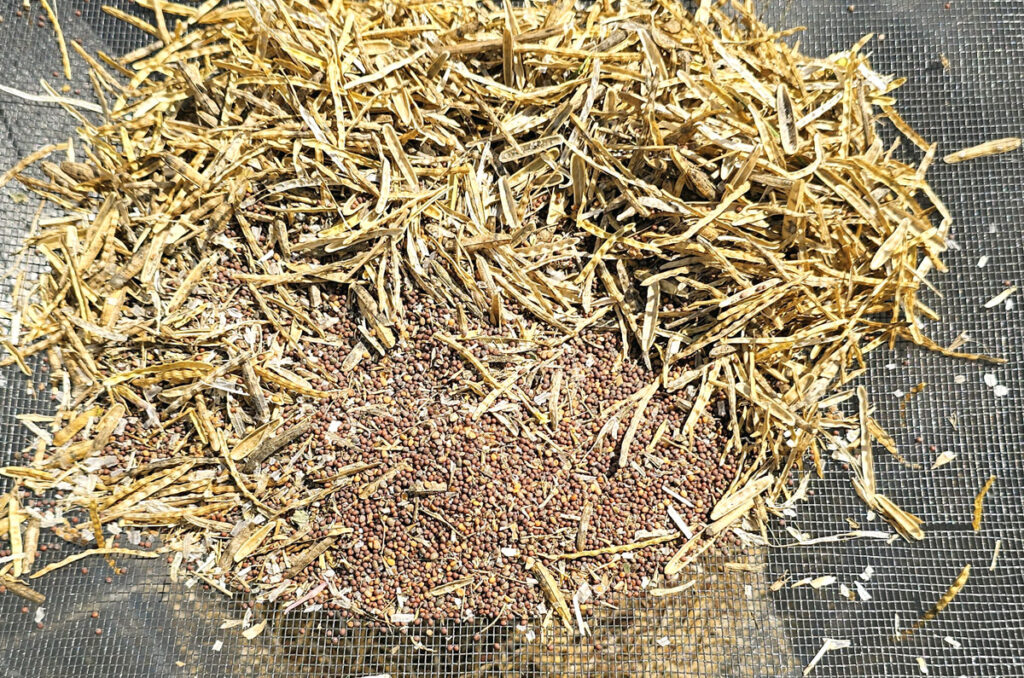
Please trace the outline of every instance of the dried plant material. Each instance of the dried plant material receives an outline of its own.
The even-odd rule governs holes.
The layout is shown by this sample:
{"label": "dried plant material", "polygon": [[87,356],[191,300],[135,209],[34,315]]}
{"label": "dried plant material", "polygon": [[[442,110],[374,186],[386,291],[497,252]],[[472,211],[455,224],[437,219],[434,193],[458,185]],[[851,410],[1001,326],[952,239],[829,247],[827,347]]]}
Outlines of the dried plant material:
{"label": "dried plant material", "polygon": [[[932,145],[926,141],[897,113],[895,109],[888,105],[882,105],[880,108],[885,115],[892,123],[895,128],[922,151],[928,152]],[[842,96],[838,94],[840,101]]]}
{"label": "dried plant material", "polygon": [[788,88],[785,83],[780,83],[776,91],[776,106],[780,139],[783,151],[788,154],[795,154],[798,150],[799,144],[798,133],[793,105]]}
{"label": "dried plant material", "polygon": [[737,572],[760,573],[765,570],[765,563],[743,562],[728,562],[724,564],[724,568],[726,571]]}
{"label": "dried plant material", "polygon": [[712,510],[710,516],[712,520],[716,520],[742,507],[744,508],[743,513],[752,505],[755,498],[765,491],[774,483],[775,479],[770,473],[749,482],[739,490],[725,496]]}
{"label": "dried plant material", "polygon": [[[29,167],[53,153],[68,150],[68,142],[53,144],[47,144],[37,149],[20,160],[0,176],[0,189]],[[0,85],[0,91],[17,96],[21,94],[21,98],[38,99],[44,99],[40,103],[46,102],[47,97],[33,97],[22,92],[15,94],[8,87]],[[54,344],[60,337],[51,337]]]}
{"label": "dried plant material", "polygon": [[826,575],[815,578],[807,583],[815,590],[834,584],[838,579],[832,575]]}
{"label": "dried plant material", "polygon": [[31,376],[32,372],[25,360],[24,356],[9,340],[4,340],[0,343],[10,355],[13,363],[18,365],[19,368],[25,376]]}
{"label": "dried plant material", "polygon": [[278,434],[273,434],[264,438],[255,449],[244,457],[244,462],[241,468],[243,472],[250,472],[277,452],[301,437],[308,432],[312,424],[312,420],[308,419]]}
{"label": "dried plant material", "polygon": [[618,466],[621,468],[626,466],[628,458],[629,449],[638,428],[642,420],[647,406],[651,399],[660,387],[660,380],[656,380],[641,392],[635,411],[620,445],[620,451],[618,459]]}
{"label": "dried plant material", "polygon": [[733,510],[714,521],[707,526],[707,531],[710,535],[715,536],[720,534],[730,528],[738,521],[744,518],[751,509],[757,504],[753,499],[748,502],[736,506]]}
{"label": "dried plant material", "polygon": [[553,428],[558,428],[561,418],[561,389],[564,372],[563,370],[556,370],[551,377],[551,391],[548,399],[549,419]]}
{"label": "dried plant material", "polygon": [[40,520],[34,517],[30,517],[25,528],[23,536],[23,552],[24,556],[22,560],[22,575],[28,575],[32,570],[36,556],[40,531]]}
{"label": "dried plant material", "polygon": [[[1001,360],[935,344],[919,320],[937,318],[916,296],[931,269],[940,270],[953,219],[924,176],[936,151],[893,108],[898,80],[872,72],[862,42],[823,59],[809,58],[756,18],[750,4],[701,2],[695,10],[627,0],[574,11],[570,3],[492,6],[436,0],[397,5],[279,0],[193,7],[161,0],[140,0],[153,14],[104,10],[156,41],[119,59],[81,54],[99,93],[96,104],[45,93],[16,95],[63,106],[80,124],[73,142],[40,148],[6,173],[59,209],[40,223],[25,243],[50,267],[18,302],[18,336],[5,337],[9,363],[29,371],[44,352],[63,398],[56,420],[23,420],[42,441],[31,471],[9,470],[18,482],[39,493],[66,484],[83,490],[57,500],[60,511],[95,504],[95,522],[153,526],[172,550],[200,549],[213,565],[202,581],[298,604],[327,604],[348,584],[367,595],[366,615],[530,614],[530,596],[495,584],[526,573],[484,576],[513,529],[519,569],[532,557],[552,607],[571,624],[562,589],[581,593],[608,555],[631,565],[624,587],[679,573],[744,518],[761,528],[795,472],[837,446],[842,429],[860,431],[858,449],[847,450],[860,496],[908,539],[923,538],[922,522],[877,492],[872,441],[899,456],[891,437],[870,417],[866,394],[845,385],[864,370],[864,354],[900,340],[970,360]],[[882,150],[874,126],[887,120],[927,155],[912,166]],[[836,421],[829,409],[855,393],[861,416]],[[472,575],[465,597],[423,595]],[[638,523],[632,537],[597,513],[610,510]],[[675,504],[668,514],[639,515],[665,491]],[[21,540],[26,511],[17,506],[2,519]],[[407,610],[391,609],[395,589],[407,592]],[[646,548],[686,536],[680,549]]]}
{"label": "dried plant material", "polygon": [[93,408],[78,414],[63,428],[55,433],[53,437],[53,444],[58,447],[62,446],[73,438],[77,433],[81,431],[92,418],[101,411],[99,408]]}
{"label": "dried plant material", "polygon": [[1007,288],[987,301],[984,305],[985,309],[989,309],[997,307],[1004,303],[1005,301],[1017,291],[1017,286],[1014,285]]}
{"label": "dried plant material", "polygon": [[[88,509],[94,540],[98,549],[106,549],[106,541],[104,536],[102,523],[99,515],[99,511],[95,501],[91,501],[89,505]],[[113,561],[108,558],[107,561],[113,569],[114,567]]]}
{"label": "dried plant material", "polygon": [[20,578],[23,573],[23,538],[21,526],[25,517],[20,508],[20,503],[18,497],[18,485],[15,485],[14,490],[8,494],[7,509],[7,526],[12,560],[12,573],[14,578]]}
{"label": "dried plant material", "polygon": [[243,630],[241,635],[248,640],[252,640],[261,634],[265,629],[268,623],[266,619],[265,619],[252,626]]}
{"label": "dried plant material", "polygon": [[[922,392],[927,386],[927,382],[920,382],[903,395],[900,405],[900,411],[901,419],[906,420],[906,416],[907,408],[911,399]],[[877,436],[876,432],[877,437],[881,438],[881,436]]]}
{"label": "dried plant material", "polygon": [[30,575],[30,579],[36,579],[84,558],[94,555],[112,556],[117,555],[140,558],[154,558],[159,557],[160,553],[154,552],[142,551],[137,549],[119,548],[108,547],[106,548],[94,548],[85,550],[67,557],[55,563],[50,564],[36,572]]}
{"label": "dried plant material", "polygon": [[409,494],[414,495],[428,495],[446,492],[449,489],[447,483],[432,481],[415,481],[408,489]]}
{"label": "dried plant material", "polygon": [[670,505],[667,509],[667,513],[672,521],[687,540],[692,539],[694,535],[691,529],[684,519],[675,508],[676,507]]}
{"label": "dried plant material", "polygon": [[860,457],[860,476],[862,484],[862,494],[869,505],[873,503],[876,493],[876,486],[873,455],[868,412],[868,400],[866,390],[863,386],[858,386],[857,390],[858,400],[858,409]]}
{"label": "dried plant material", "polygon": [[848,640],[823,638],[823,645],[803,670],[803,676],[809,675],[828,652],[848,648],[852,643]]}
{"label": "dried plant material", "polygon": [[12,593],[36,605],[40,605],[44,603],[46,599],[45,595],[20,582],[15,579],[4,575],[0,575],[0,585],[6,588],[8,592]]}
{"label": "dried plant material", "polygon": [[715,538],[703,540],[696,538],[701,535],[695,535],[694,539],[690,540],[676,552],[665,566],[664,570],[664,574],[668,577],[674,576],[690,565],[700,556],[711,548],[716,542]]}
{"label": "dried plant material", "polygon": [[60,53],[63,70],[66,79],[70,80],[72,76],[67,46],[57,15],[48,0],[40,0],[40,3],[44,10],[55,32]]}
{"label": "dried plant material", "polygon": [[222,549],[219,556],[219,564],[222,569],[230,567],[231,563],[235,562],[234,555],[251,537],[256,528],[251,521],[245,521],[234,528],[232,538]]}
{"label": "dried plant material", "polygon": [[691,579],[679,585],[666,588],[656,588],[648,590],[648,595],[655,597],[663,597],[676,595],[684,592],[694,587],[697,583],[698,579]]}
{"label": "dried plant material", "polygon": [[[52,473],[44,470],[29,467],[15,466],[8,466],[6,467],[0,467],[0,475],[15,479],[44,481],[45,482],[52,482],[56,480],[56,476]],[[8,497],[4,494],[4,501]]]}
{"label": "dried plant material", "polygon": [[366,484],[358,490],[358,495],[360,499],[366,499],[370,497],[393,478],[401,472],[410,469],[407,464],[402,463],[391,468],[386,471],[373,481]]}
{"label": "dried plant material", "polygon": [[1015,151],[1021,147],[1022,142],[1021,138],[1015,137],[993,140],[949,154],[943,157],[944,163],[953,164],[969,160]]}
{"label": "dried plant material", "polygon": [[[98,113],[103,111],[102,107],[90,102],[72,98],[60,96],[53,94],[52,88],[47,87],[46,90],[52,94],[42,95],[28,93],[9,86],[0,85],[0,90],[23,100],[38,103],[54,103],[66,106],[72,106],[78,111],[90,111]],[[18,173],[11,169],[4,176],[10,175],[11,179]],[[66,148],[66,143],[57,145]]]}
{"label": "dried plant material", "polygon": [[876,494],[873,501],[870,505],[884,518],[907,540],[923,540],[925,535],[922,529],[923,520],[916,516],[902,509],[884,495]]}
{"label": "dried plant material", "polygon": [[293,577],[304,569],[307,565],[315,560],[322,554],[326,552],[336,541],[337,537],[329,537],[322,540],[313,546],[304,551],[292,560],[292,565],[282,576],[287,579]]}
{"label": "dried plant material", "polygon": [[996,567],[998,557],[1000,552],[1002,540],[997,538],[993,552],[991,562],[989,567],[989,571],[994,571]]}
{"label": "dried plant material", "polygon": [[952,584],[940,598],[937,603],[928,610],[913,626],[901,631],[897,627],[897,632],[895,635],[895,641],[903,640],[921,628],[924,624],[938,616],[952,601],[959,592],[963,589],[967,582],[970,575],[971,565],[967,563],[961,571]]}
{"label": "dried plant material", "polygon": [[957,457],[956,453],[948,451],[942,451],[936,458],[931,467],[933,470],[944,466],[952,461]]}
{"label": "dried plant material", "polygon": [[673,532],[669,534],[652,537],[628,544],[624,544],[616,545],[594,549],[562,554],[555,557],[560,560],[571,560],[602,555],[610,555],[634,551],[658,544],[674,540],[679,538],[682,534]]}
{"label": "dried plant material", "polygon": [[426,596],[435,597],[445,595],[456,592],[470,585],[473,581],[474,577],[470,576],[436,587],[427,592]]}
{"label": "dried plant material", "polygon": [[532,565],[532,570],[535,574],[546,597],[551,606],[555,610],[565,626],[570,629],[573,627],[572,622],[572,616],[569,608],[555,578],[547,568],[539,561],[534,561]]}
{"label": "dried plant material", "polygon": [[232,555],[232,558],[236,563],[241,561],[257,550],[270,533],[276,526],[276,522],[269,521],[251,532],[238,546]]}
{"label": "dried plant material", "polygon": [[973,502],[972,527],[975,532],[980,532],[982,524],[983,504],[984,498],[996,480],[996,476],[991,475],[976,495]]}
{"label": "dried plant material", "polygon": [[584,551],[587,543],[587,535],[591,518],[593,514],[593,505],[588,501],[583,507],[581,512],[579,524],[575,541],[576,550],[580,552]]}

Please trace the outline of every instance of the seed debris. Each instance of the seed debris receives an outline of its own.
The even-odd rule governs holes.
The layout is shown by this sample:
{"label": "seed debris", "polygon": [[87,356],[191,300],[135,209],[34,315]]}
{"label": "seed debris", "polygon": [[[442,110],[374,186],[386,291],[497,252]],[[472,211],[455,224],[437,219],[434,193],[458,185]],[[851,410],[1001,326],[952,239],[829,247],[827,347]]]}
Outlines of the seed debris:
{"label": "seed debris", "polygon": [[839,639],[823,638],[823,645],[816,654],[810,661],[803,671],[804,676],[810,675],[813,670],[828,652],[847,648],[851,646],[852,641],[844,639]]}
{"label": "seed debris", "polygon": [[972,527],[975,532],[980,532],[982,523],[983,505],[984,498],[996,480],[996,475],[991,475],[976,495],[973,502],[973,506]]}
{"label": "seed debris", "polygon": [[894,639],[898,641],[906,638],[922,627],[926,623],[939,615],[964,588],[970,575],[971,565],[967,563],[952,584],[933,606],[912,626],[904,630],[899,630],[899,616],[896,617],[896,631]]}
{"label": "seed debris", "polygon": [[1010,137],[1006,138],[991,140],[975,146],[963,149],[947,155],[943,157],[943,161],[949,164],[953,164],[965,161],[1014,151],[1021,147],[1022,141],[1020,137]]}
{"label": "seed debris", "polygon": [[1017,290],[1017,286],[1014,285],[1005,289],[987,301],[983,306],[987,309],[994,308],[1002,304],[1014,294]]}

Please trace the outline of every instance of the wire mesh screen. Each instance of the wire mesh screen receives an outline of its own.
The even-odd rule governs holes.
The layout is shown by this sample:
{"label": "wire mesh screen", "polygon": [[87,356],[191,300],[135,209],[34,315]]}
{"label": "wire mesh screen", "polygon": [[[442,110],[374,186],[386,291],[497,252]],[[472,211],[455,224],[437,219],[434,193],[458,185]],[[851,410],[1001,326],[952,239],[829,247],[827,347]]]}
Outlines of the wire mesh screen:
{"label": "wire mesh screen", "polygon": [[[984,303],[1024,274],[1024,155],[1017,153],[932,169],[931,181],[957,219],[948,273],[934,278],[937,292],[924,300],[944,317],[928,331],[943,344],[965,332],[973,350],[1009,358],[1004,368],[982,367],[900,347],[875,353],[867,382],[881,422],[893,434],[907,462],[878,457],[879,489],[925,520],[926,540],[917,544],[864,540],[794,547],[785,545],[881,525],[856,498],[845,472],[833,461],[824,480],[813,480],[811,500],[771,529],[776,548],[746,556],[744,569],[708,561],[700,584],[676,597],[632,599],[598,617],[593,637],[584,640],[534,627],[480,622],[397,631],[333,618],[328,612],[252,610],[271,619],[266,632],[249,642],[223,624],[247,615],[252,601],[226,597],[185,576],[171,582],[164,561],[128,561],[117,575],[98,558],[84,560],[39,582],[44,612],[9,594],[0,595],[0,676],[266,675],[721,676],[799,675],[827,638],[851,641],[848,647],[825,654],[812,675],[861,676],[992,676],[1023,675],[1020,644],[1024,638],[1024,394],[1021,376],[1024,318],[1013,300],[986,310]],[[805,52],[821,56],[843,49],[870,32],[875,70],[910,78],[898,94],[902,116],[943,151],[1024,132],[1024,4],[1018,0],[842,0],[785,0],[761,3],[767,22],[779,28],[806,24],[801,40]],[[40,76],[57,83],[60,60],[49,22],[36,1],[0,0],[0,84],[37,93]],[[37,147],[73,136],[73,121],[54,105],[27,102],[3,92],[0,96],[0,166],[5,169]],[[32,437],[14,415],[51,410],[50,392],[39,366],[31,379],[11,367],[0,372],[0,466],[21,462]],[[98,0],[54,3],[67,38],[115,55],[147,43],[148,37],[103,13]],[[18,245],[39,214],[38,202],[13,184],[0,192],[0,268],[39,272],[42,264],[21,258]],[[940,616],[903,642],[892,640],[897,626],[906,627],[935,603],[968,562],[973,568],[969,584]],[[996,475],[980,532],[970,527],[974,496],[989,476]],[[59,560],[73,547],[44,535],[40,564]],[[76,60],[70,96],[90,97],[83,64]],[[817,588],[792,584],[827,575],[836,581]],[[955,453],[953,461],[933,471],[932,464],[941,453]],[[0,304],[10,302],[10,280],[0,290]],[[922,382],[928,385],[911,399],[905,395]],[[121,1],[112,3],[129,12],[143,12]]]}

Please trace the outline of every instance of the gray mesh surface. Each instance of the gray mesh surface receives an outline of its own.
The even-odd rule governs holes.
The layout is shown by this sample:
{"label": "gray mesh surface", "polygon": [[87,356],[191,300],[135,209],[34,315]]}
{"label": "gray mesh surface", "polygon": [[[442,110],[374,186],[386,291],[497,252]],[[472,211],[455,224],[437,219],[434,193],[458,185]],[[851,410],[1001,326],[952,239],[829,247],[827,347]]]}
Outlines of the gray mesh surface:
{"label": "gray mesh surface", "polygon": [[[626,604],[600,622],[595,638],[587,642],[509,626],[449,627],[450,637],[419,638],[427,650],[415,648],[409,636],[361,626],[349,628],[322,613],[275,615],[267,631],[250,643],[220,624],[244,616],[246,601],[168,581],[165,563],[122,560],[128,573],[115,576],[101,559],[88,560],[89,574],[69,567],[38,584],[47,597],[42,631],[13,595],[0,595],[0,677],[71,676],[370,676],[374,675],[657,676],[798,676],[826,638],[851,640],[851,647],[827,654],[812,676],[921,676],[920,656],[933,676],[1024,676],[1024,378],[1022,305],[985,310],[982,304],[1010,283],[1024,282],[1024,152],[953,166],[937,163],[929,177],[957,219],[947,274],[932,278],[941,294],[924,297],[945,319],[928,330],[942,343],[966,331],[973,350],[1007,357],[1010,364],[992,369],[903,348],[873,354],[874,369],[865,380],[883,421],[916,469],[876,454],[880,490],[926,521],[927,539],[920,543],[860,541],[768,550],[759,556],[763,572],[724,572],[676,598]],[[851,0],[795,0],[761,3],[767,21],[778,28],[803,24],[803,51],[820,56],[845,48],[868,31],[879,36],[870,46],[876,70],[907,76],[910,82],[897,93],[901,115],[945,152],[996,137],[1024,135],[1024,1],[1015,0]],[[36,26],[42,10],[36,1],[18,18],[23,0],[0,0],[0,84],[38,93],[40,76],[58,85],[59,55],[49,22]],[[776,523],[771,536],[779,543],[793,542],[787,526],[816,538],[846,532],[851,518],[867,530],[874,527],[840,467],[831,462],[825,479],[811,483],[815,494],[785,525]],[[41,145],[69,137],[74,127],[56,106],[30,104],[0,92],[0,170]],[[49,394],[32,386],[46,381],[40,373],[30,380],[11,367],[0,371],[0,466],[16,462],[31,439],[14,414],[49,411]],[[101,12],[98,0],[54,2],[67,37],[118,55],[145,43],[145,36]],[[17,248],[39,206],[15,184],[0,191],[0,269],[7,271],[18,261]],[[974,566],[968,586],[937,619],[903,642],[892,641],[896,615],[907,627],[939,598],[967,562]],[[990,474],[998,478],[987,498],[983,529],[977,534],[970,527],[973,497]],[[785,575],[791,580],[836,575],[837,583],[817,590],[806,586],[765,593],[768,584]],[[43,564],[67,555],[72,547],[44,538]],[[840,582],[853,590],[859,581],[871,599],[851,602],[839,595]],[[900,414],[901,394],[922,381],[929,385]],[[75,87],[90,97],[83,63],[74,55]],[[940,450],[957,453],[955,461],[935,471],[928,470]],[[982,378],[989,371],[1010,391],[999,399]],[[988,569],[997,539],[1002,547],[995,570]],[[10,286],[0,285],[0,303],[7,304]],[[875,573],[866,581],[858,577],[869,565]],[[455,642],[460,651],[447,653],[442,646]],[[110,3],[139,13],[122,1]]]}

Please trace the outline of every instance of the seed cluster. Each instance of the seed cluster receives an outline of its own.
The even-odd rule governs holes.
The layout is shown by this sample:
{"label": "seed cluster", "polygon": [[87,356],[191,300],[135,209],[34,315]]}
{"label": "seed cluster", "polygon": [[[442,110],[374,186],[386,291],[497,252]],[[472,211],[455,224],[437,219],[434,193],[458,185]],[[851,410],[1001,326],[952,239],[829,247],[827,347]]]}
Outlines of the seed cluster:
{"label": "seed cluster", "polygon": [[[402,608],[425,620],[471,616],[517,617],[533,615],[544,596],[523,567],[524,559],[627,544],[644,534],[676,530],[665,513],[670,502],[696,532],[737,471],[732,454],[725,455],[721,421],[709,413],[698,418],[692,442],[681,434],[693,404],[685,391],[654,396],[631,443],[637,459],[621,470],[615,465],[626,424],[599,436],[607,418],[600,414],[651,383],[650,369],[622,353],[621,340],[612,332],[589,332],[555,349],[527,345],[508,329],[496,336],[479,324],[467,333],[499,339],[476,352],[485,364],[540,359],[545,367],[518,383],[532,401],[546,406],[555,372],[563,372],[563,414],[557,427],[536,424],[511,402],[500,403],[495,412],[472,416],[479,399],[467,386],[476,377],[465,361],[435,336],[456,326],[456,311],[411,288],[403,296],[410,323],[399,329],[403,340],[389,353],[365,357],[358,369],[343,373],[342,364],[360,337],[358,317],[341,292],[327,287],[320,291],[321,305],[308,311],[319,317],[327,339],[306,355],[333,377],[312,382],[333,395],[317,402],[302,397],[286,409],[285,420],[311,419],[309,434],[281,449],[247,477],[277,488],[267,503],[275,512],[331,483],[333,476],[357,463],[368,469],[345,477],[345,484],[304,509],[297,524],[310,544],[328,537],[338,525],[352,530],[293,578],[297,586],[280,600],[298,600],[329,576],[339,597],[324,587],[304,604],[385,616]],[[574,580],[603,582],[608,591],[636,592],[653,582],[678,544],[635,551],[628,559],[610,553],[571,561]],[[130,465],[165,460],[187,435],[188,423],[169,425],[157,438],[136,420],[112,437],[103,452],[118,461],[98,474],[104,483]],[[230,585],[261,590],[283,560],[257,553],[240,561]],[[243,321],[258,314],[256,301],[248,290],[239,290],[234,307]],[[358,489],[391,468],[401,469],[367,499],[359,498]],[[248,512],[237,507],[205,516],[228,527],[239,523]],[[211,277],[226,284],[239,265],[229,262]],[[446,595],[430,596],[432,590],[469,578],[468,584]],[[584,505],[593,507],[586,533],[578,539]],[[249,409],[235,404],[236,416],[250,418]],[[425,494],[416,489],[432,485],[444,490]],[[214,413],[222,409],[214,398],[207,404]],[[208,483],[215,488],[223,478],[212,477]]]}

